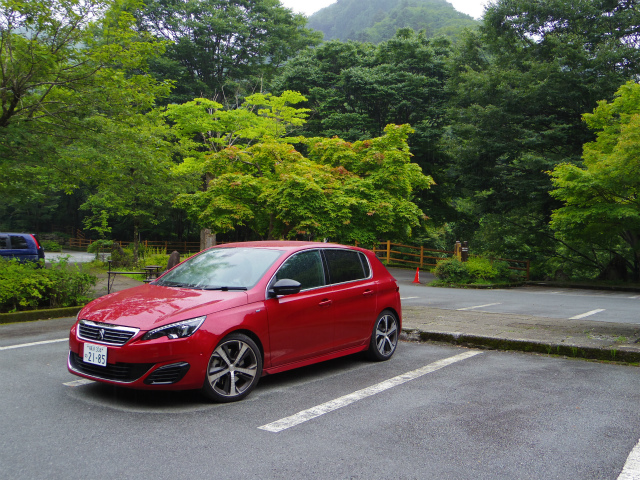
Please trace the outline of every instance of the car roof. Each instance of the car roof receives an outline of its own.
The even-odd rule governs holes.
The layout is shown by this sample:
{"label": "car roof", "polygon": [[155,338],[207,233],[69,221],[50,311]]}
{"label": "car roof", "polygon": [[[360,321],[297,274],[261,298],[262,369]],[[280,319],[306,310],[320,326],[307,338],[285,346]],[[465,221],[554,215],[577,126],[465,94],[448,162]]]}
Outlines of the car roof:
{"label": "car roof", "polygon": [[323,248],[334,248],[338,247],[354,248],[353,246],[343,245],[333,243],[306,241],[297,241],[275,240],[268,240],[266,241],[238,242],[234,243],[226,243],[215,246],[222,248],[227,247],[262,248],[266,248],[284,250],[290,251],[299,250],[310,247]]}

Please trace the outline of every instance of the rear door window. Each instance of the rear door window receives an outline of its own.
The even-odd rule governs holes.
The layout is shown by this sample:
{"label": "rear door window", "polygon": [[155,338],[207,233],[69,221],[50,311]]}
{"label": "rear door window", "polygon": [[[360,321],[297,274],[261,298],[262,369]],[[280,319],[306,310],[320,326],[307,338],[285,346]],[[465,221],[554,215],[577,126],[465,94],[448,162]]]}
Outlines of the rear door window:
{"label": "rear door window", "polygon": [[5,250],[10,248],[10,246],[8,242],[8,236],[4,235],[0,235],[0,250]]}
{"label": "rear door window", "polygon": [[351,250],[331,249],[325,249],[324,254],[329,268],[331,283],[336,284],[365,279],[369,277],[370,272],[368,263],[366,259],[362,259],[360,252]]}
{"label": "rear door window", "polygon": [[11,249],[29,249],[29,245],[24,237],[19,235],[11,235],[10,238],[11,245]]}

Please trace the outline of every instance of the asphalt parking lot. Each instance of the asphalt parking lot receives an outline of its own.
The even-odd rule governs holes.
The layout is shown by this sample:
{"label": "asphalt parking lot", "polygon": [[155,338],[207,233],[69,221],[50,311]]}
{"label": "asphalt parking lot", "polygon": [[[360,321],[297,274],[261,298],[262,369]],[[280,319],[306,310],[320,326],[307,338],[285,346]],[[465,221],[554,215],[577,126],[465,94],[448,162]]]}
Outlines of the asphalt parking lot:
{"label": "asphalt parking lot", "polygon": [[636,367],[567,360],[562,358],[478,350],[442,345],[402,342],[392,361],[374,364],[354,356],[264,378],[246,401],[230,404],[210,404],[195,392],[139,392],[82,381],[66,372],[66,333],[72,319],[0,326],[0,452],[3,477],[12,479],[63,478],[171,478],[239,476],[243,478],[374,478],[454,478],[459,479],[534,478],[567,479],[619,478],[640,437],[640,419],[636,412],[640,396],[640,378]]}

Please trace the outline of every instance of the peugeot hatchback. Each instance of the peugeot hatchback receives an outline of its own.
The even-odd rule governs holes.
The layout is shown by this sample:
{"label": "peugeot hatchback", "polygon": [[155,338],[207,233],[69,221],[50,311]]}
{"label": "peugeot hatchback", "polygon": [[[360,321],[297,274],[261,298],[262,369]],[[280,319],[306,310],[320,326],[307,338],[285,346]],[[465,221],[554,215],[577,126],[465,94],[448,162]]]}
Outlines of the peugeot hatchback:
{"label": "peugeot hatchback", "polygon": [[79,376],[111,384],[143,389],[200,389],[211,400],[223,402],[240,400],[250,393],[262,375],[272,374],[363,351],[373,360],[388,360],[396,351],[401,325],[401,308],[398,285],[373,252],[359,248],[325,243],[274,241],[230,244],[210,248],[188,259],[149,284],[111,294],[93,301],[81,310],[70,332],[69,371]]}

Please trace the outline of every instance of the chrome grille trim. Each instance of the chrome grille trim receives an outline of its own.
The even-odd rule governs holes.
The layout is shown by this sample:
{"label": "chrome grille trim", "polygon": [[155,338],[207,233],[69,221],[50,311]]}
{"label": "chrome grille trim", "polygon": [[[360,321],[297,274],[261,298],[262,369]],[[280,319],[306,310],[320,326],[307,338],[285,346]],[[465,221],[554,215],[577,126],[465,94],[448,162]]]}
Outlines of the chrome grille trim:
{"label": "chrome grille trim", "polygon": [[125,344],[138,333],[140,329],[115,325],[94,322],[87,320],[79,320],[77,334],[80,339],[102,344],[119,346]]}

